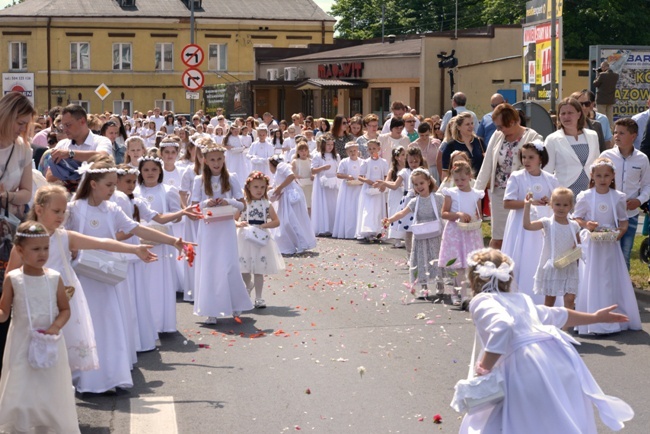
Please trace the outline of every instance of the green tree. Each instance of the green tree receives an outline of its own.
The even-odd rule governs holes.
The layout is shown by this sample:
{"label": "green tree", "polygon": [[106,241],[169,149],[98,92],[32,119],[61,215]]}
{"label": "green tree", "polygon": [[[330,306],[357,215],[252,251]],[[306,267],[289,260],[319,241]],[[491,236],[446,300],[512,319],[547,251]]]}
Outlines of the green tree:
{"label": "green tree", "polygon": [[525,17],[526,1],[528,0],[483,0],[483,8],[482,17],[485,23],[490,24],[520,24]]}

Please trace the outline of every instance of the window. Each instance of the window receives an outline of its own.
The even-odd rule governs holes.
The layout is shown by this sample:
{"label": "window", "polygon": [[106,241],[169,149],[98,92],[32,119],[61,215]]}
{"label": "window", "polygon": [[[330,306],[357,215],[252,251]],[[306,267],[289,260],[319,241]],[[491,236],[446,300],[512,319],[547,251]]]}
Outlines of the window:
{"label": "window", "polygon": [[72,42],[70,45],[70,70],[90,70],[90,61],[89,56],[90,44],[86,42]]}
{"label": "window", "polygon": [[390,111],[391,88],[375,88],[371,90],[371,111],[379,117],[380,121],[380,127],[384,123]]}
{"label": "window", "polygon": [[173,71],[173,43],[155,43],[155,71]]}
{"label": "window", "polygon": [[129,114],[133,113],[132,112],[132,101],[128,100],[115,100],[113,103],[113,113],[119,115],[123,114],[122,113],[123,109],[127,109]]}
{"label": "window", "polygon": [[113,70],[132,70],[132,48],[130,43],[113,43]]}
{"label": "window", "polygon": [[172,100],[155,100],[154,105],[154,107],[159,107],[161,110],[161,112],[168,111],[174,112],[174,101]]}
{"label": "window", "polygon": [[89,101],[83,100],[72,100],[68,103],[71,104],[80,105],[87,113],[91,113],[90,110],[90,106]]}
{"label": "window", "polygon": [[227,70],[227,44],[209,44],[209,54],[208,69],[211,71],[223,71]]}
{"label": "window", "polygon": [[9,48],[10,70],[27,70],[27,44],[24,42],[9,42]]}

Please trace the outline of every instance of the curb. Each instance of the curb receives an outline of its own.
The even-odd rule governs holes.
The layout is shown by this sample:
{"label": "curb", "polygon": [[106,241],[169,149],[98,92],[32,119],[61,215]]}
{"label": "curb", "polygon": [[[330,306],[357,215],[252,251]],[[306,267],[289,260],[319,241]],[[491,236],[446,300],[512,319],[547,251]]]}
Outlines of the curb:
{"label": "curb", "polygon": [[637,300],[640,301],[647,303],[650,303],[650,291],[648,290],[635,289],[637,288],[634,289],[636,296]]}

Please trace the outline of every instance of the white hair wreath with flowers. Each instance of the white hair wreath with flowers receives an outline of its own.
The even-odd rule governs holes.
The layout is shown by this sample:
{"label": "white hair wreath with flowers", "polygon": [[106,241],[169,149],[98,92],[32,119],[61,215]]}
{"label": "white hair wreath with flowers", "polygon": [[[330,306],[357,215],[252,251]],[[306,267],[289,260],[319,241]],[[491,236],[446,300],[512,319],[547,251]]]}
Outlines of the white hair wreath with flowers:
{"label": "white hair wreath with flowers", "polygon": [[611,161],[607,160],[600,160],[600,161],[592,163],[590,167],[590,171],[594,171],[597,167],[606,166],[610,167],[613,171],[615,171],[615,167],[613,163]]}

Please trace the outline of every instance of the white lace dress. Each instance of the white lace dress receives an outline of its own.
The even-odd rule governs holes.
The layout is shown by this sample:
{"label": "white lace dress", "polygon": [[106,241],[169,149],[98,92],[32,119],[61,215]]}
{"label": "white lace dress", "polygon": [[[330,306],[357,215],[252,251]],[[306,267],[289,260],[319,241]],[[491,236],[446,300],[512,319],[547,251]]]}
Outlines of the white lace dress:
{"label": "white lace dress", "polygon": [[[272,274],[276,274],[280,271],[285,269],[285,264],[274,238],[270,236],[271,234],[269,229],[262,229],[270,238],[264,246],[249,240],[245,238],[245,228],[237,228],[237,234],[239,253],[239,261],[241,273],[247,273],[267,275]],[[249,203],[239,219],[242,221],[247,221],[250,226],[258,226],[267,222],[270,216],[269,213],[270,202],[265,199],[260,200],[255,200]]]}

